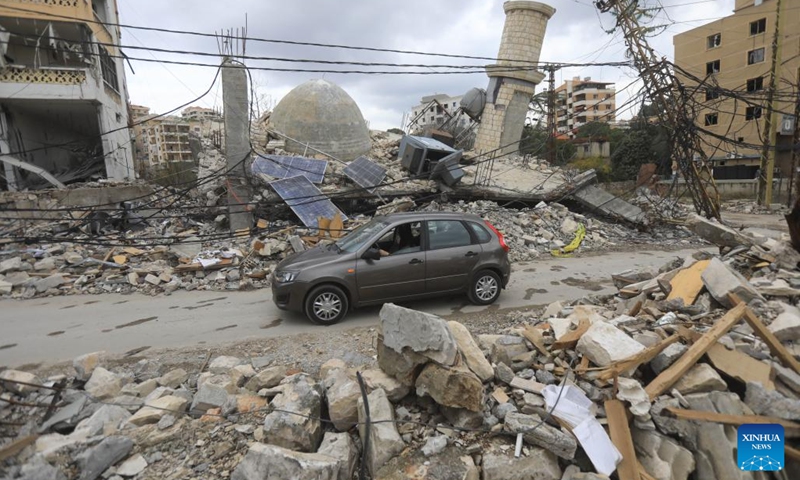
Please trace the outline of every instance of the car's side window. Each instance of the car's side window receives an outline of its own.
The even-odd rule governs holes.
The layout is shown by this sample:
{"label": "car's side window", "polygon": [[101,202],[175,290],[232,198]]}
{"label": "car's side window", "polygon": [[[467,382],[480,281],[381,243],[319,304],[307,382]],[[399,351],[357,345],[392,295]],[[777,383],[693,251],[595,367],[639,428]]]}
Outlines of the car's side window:
{"label": "car's side window", "polygon": [[471,245],[472,240],[469,232],[462,222],[455,220],[435,220],[427,222],[428,226],[429,248],[433,250]]}
{"label": "car's side window", "polygon": [[492,238],[490,233],[481,225],[475,222],[467,222],[470,227],[477,238],[479,243],[488,243]]}
{"label": "car's side window", "polygon": [[422,226],[421,222],[410,222],[412,223],[401,224],[387,232],[379,239],[377,243],[382,255],[396,255],[421,251],[422,245],[421,241],[422,237]]}

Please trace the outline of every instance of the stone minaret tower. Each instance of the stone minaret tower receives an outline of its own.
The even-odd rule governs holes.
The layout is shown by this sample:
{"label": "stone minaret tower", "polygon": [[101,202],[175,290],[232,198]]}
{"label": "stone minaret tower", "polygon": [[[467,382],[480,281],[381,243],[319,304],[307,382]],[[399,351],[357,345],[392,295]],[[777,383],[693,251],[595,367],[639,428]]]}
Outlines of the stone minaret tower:
{"label": "stone minaret tower", "polygon": [[[506,1],[504,5],[506,20],[498,56],[500,60],[497,64],[487,66],[487,71],[490,81],[487,91],[487,103],[483,112],[475,143],[474,150],[481,153],[487,153],[503,147],[496,155],[518,151],[530,100],[536,87],[544,78],[544,74],[536,70],[532,62],[538,62],[548,20],[555,12],[555,8],[542,3],[531,1]],[[513,70],[517,67],[527,67],[526,69]]]}

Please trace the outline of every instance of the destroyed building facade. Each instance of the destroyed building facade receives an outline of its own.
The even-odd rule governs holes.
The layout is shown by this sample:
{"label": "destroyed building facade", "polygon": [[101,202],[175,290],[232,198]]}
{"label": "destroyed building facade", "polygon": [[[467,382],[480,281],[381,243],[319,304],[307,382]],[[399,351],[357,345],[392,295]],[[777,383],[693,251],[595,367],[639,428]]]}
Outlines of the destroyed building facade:
{"label": "destroyed building facade", "polygon": [[555,12],[555,8],[542,3],[530,1],[509,1],[504,3],[506,19],[498,56],[497,64],[487,66],[487,71],[490,81],[487,91],[487,103],[482,115],[474,148],[478,152],[496,152],[502,155],[518,150],[530,101],[536,86],[544,79],[544,74],[532,68],[538,61],[548,21]]}
{"label": "destroyed building facade", "polygon": [[52,186],[97,175],[120,180],[135,178],[131,141],[128,129],[127,90],[122,56],[119,49],[120,33],[116,0],[68,1],[43,0],[39,1],[9,1],[0,6],[0,33],[2,37],[0,61],[0,139],[4,179],[0,180],[0,188],[11,190]]}

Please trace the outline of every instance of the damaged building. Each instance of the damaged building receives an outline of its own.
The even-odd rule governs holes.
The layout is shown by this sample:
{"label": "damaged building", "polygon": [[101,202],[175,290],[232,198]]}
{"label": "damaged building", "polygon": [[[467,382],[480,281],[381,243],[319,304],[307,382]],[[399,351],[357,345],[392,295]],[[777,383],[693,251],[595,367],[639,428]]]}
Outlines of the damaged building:
{"label": "damaged building", "polygon": [[0,148],[3,170],[0,188],[10,190],[33,189],[56,186],[98,177],[120,180],[135,178],[131,140],[128,129],[127,90],[122,56],[118,47],[120,40],[116,0],[44,0],[40,1],[9,1],[0,6],[0,50]]}

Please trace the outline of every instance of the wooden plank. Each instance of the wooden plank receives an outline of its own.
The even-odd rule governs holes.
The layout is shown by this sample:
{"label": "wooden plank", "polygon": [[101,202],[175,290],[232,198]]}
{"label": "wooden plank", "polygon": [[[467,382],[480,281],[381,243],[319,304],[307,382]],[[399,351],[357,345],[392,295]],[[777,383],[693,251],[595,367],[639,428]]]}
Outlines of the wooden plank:
{"label": "wooden plank", "polygon": [[330,234],[332,238],[340,238],[343,233],[343,221],[340,213],[336,213],[330,224]]}
{"label": "wooden plank", "polygon": [[800,463],[800,449],[797,449],[793,447],[787,445],[784,447],[786,456],[796,462]]}
{"label": "wooden plank", "polygon": [[[747,306],[744,317],[746,321],[758,336],[765,342],[774,356],[778,357],[782,364],[787,367],[792,368],[795,372],[800,373],[800,364],[775,336],[749,307]],[[745,305],[738,296],[734,294],[729,295],[730,301],[734,304]]]}
{"label": "wooden plank", "polygon": [[644,299],[638,299],[634,304],[627,313],[628,316],[636,317],[639,313],[644,303]]}
{"label": "wooden plank", "polygon": [[[761,383],[766,389],[774,390],[775,386],[772,377],[772,368],[769,364],[759,361],[743,352],[736,350],[730,350],[717,341],[706,353],[706,354],[714,368],[727,375],[734,378],[743,383],[751,381]],[[696,341],[700,338],[701,334],[680,325],[678,329],[681,336],[691,341]]]}
{"label": "wooden plank", "polygon": [[[109,260],[115,252],[117,248],[116,247],[112,247],[105,255],[103,259],[103,262],[108,262]],[[105,266],[106,265],[101,264],[98,268],[99,270],[103,270]]]}
{"label": "wooden plank", "polygon": [[708,266],[711,260],[704,260],[697,262],[691,266],[678,272],[670,283],[672,288],[667,300],[683,299],[684,305],[692,305],[704,286],[701,276]]}
{"label": "wooden plank", "polygon": [[33,434],[22,438],[0,448],[0,462],[17,455],[28,446],[33,444],[38,439],[39,435]]}
{"label": "wooden plank", "polygon": [[626,372],[634,369],[645,363],[652,361],[657,355],[667,347],[680,339],[680,335],[672,335],[672,336],[657,343],[628,358],[615,363],[606,368],[598,375],[598,379],[607,381]]}
{"label": "wooden plank", "polygon": [[672,365],[656,377],[645,389],[652,401],[667,390],[693,366],[706,352],[710,348],[741,319],[747,307],[743,303],[730,310],[720,319]]}
{"label": "wooden plank", "polygon": [[613,399],[605,401],[605,408],[610,437],[613,443],[622,456],[622,460],[617,467],[617,473],[620,480],[640,480],[638,464],[625,407],[621,401]]}
{"label": "wooden plank", "polygon": [[586,332],[590,328],[591,324],[589,320],[582,317],[577,327],[573,330],[571,330],[562,336],[561,338],[551,345],[551,350],[559,350],[575,348],[575,347],[580,339]]}
{"label": "wooden plank", "polygon": [[704,411],[683,409],[674,407],[666,407],[665,409],[670,415],[680,419],[704,422],[709,422],[737,426],[744,424],[771,424],[773,423],[782,425],[787,432],[792,432],[795,436],[800,433],[800,423],[790,421],[778,418],[758,415],[735,415]]}
{"label": "wooden plank", "polygon": [[543,336],[541,330],[530,325],[526,325],[519,331],[527,340],[531,342],[538,351],[544,355],[549,356],[550,354],[545,345],[543,340]]}

